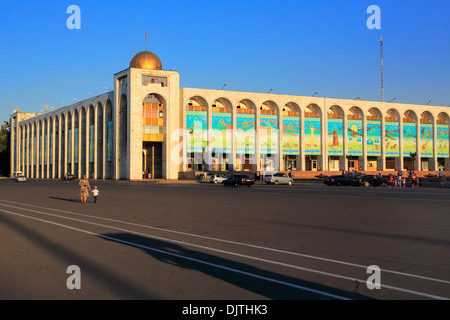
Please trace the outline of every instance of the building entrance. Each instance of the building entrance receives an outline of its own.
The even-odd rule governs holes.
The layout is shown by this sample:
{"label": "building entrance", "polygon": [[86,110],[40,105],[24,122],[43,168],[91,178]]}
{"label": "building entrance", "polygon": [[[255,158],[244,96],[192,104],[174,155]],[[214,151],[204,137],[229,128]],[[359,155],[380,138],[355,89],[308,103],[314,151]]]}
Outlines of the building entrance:
{"label": "building entrance", "polygon": [[163,161],[162,157],[163,143],[161,142],[143,142],[143,177],[153,179],[163,179],[162,171],[163,173],[162,166]]}

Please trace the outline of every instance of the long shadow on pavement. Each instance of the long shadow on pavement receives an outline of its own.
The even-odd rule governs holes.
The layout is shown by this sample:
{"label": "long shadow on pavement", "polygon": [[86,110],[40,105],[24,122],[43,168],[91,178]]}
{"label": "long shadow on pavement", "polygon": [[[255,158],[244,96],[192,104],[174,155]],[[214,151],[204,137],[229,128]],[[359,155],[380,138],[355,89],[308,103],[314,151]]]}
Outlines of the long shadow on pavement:
{"label": "long shadow on pavement", "polygon": [[50,196],[49,198],[52,199],[65,201],[72,202],[80,202],[80,199],[65,198],[57,197]]}
{"label": "long shadow on pavement", "polygon": [[[299,279],[281,274],[261,269],[254,266],[198,251],[188,249],[180,245],[127,233],[113,233],[100,235],[103,239],[117,242],[142,249],[146,253],[163,262],[182,268],[203,272],[205,275],[219,279],[249,291],[271,299],[280,300],[310,300],[334,299],[332,297],[304,290],[298,287],[299,286],[331,294],[336,296],[359,300],[372,299],[358,293],[350,292]],[[287,286],[286,283],[293,285],[297,287]],[[214,296],[206,299],[216,299]],[[274,281],[266,280],[273,279]]]}
{"label": "long shadow on pavement", "polygon": [[[105,286],[105,290],[113,292],[117,295],[117,299],[158,299],[158,297],[148,290],[148,288],[136,286],[121,279],[120,275],[116,273],[112,270],[103,266],[90,256],[77,253],[64,244],[64,239],[59,242],[54,241],[43,232],[38,230],[33,230],[23,223],[10,218],[5,215],[1,215],[0,223],[13,230],[19,235],[31,241],[34,245],[38,246],[58,259],[69,265],[75,262],[83,270],[83,274],[88,274]],[[97,291],[94,299],[102,299],[102,293]],[[37,290],[32,299],[40,299],[39,290]],[[64,283],[68,274],[63,273],[61,284]],[[16,299],[14,292],[7,298]],[[54,299],[61,299],[56,292]],[[35,270],[36,275],[39,275],[39,270]],[[62,286],[63,290],[71,291]],[[59,284],[57,287],[60,288]]]}

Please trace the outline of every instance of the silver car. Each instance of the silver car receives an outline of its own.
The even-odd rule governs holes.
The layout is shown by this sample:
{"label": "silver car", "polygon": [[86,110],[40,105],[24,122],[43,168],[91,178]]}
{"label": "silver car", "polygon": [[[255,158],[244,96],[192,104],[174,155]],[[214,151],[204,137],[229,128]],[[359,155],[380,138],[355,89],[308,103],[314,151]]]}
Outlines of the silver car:
{"label": "silver car", "polygon": [[13,179],[17,182],[26,182],[27,180],[25,176],[23,175],[16,175]]}
{"label": "silver car", "polygon": [[268,184],[274,184],[276,185],[281,184],[285,184],[292,185],[293,183],[293,179],[289,177],[286,173],[278,172],[280,173],[275,173],[270,175],[266,175],[264,179],[264,181]]}
{"label": "silver car", "polygon": [[209,182],[212,183],[223,183],[221,182],[227,179],[227,177],[223,174],[213,174],[210,178]]}

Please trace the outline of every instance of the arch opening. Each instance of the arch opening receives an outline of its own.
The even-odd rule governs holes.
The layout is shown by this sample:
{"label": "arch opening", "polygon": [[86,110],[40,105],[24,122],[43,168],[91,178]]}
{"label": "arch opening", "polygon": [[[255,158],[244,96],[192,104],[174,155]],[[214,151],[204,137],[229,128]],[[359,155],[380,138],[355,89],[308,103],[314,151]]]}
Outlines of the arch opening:
{"label": "arch opening", "polygon": [[205,159],[205,154],[208,141],[208,136],[207,132],[208,126],[208,104],[204,98],[200,96],[194,96],[187,100],[187,103],[185,107],[186,119],[186,161],[186,166],[188,170],[201,171],[207,170]]}
{"label": "arch opening", "polygon": [[279,145],[279,107],[274,101],[264,101],[260,107],[260,111],[259,130],[258,134],[259,140],[259,151],[261,171],[276,171],[280,170]]}
{"label": "arch opening", "polygon": [[300,109],[299,105],[293,102],[288,102],[282,109],[282,144],[283,162],[284,170],[292,171],[297,170],[297,166],[300,162]]}
{"label": "arch opening", "polygon": [[417,167],[414,160],[417,153],[417,116],[415,112],[411,110],[404,111],[402,122],[402,131],[403,139],[402,137],[403,151],[403,167],[406,171],[413,170]]}
{"label": "arch opening", "polygon": [[256,171],[257,169],[256,140],[256,105],[251,99],[241,99],[236,107],[236,131],[235,129],[236,137],[236,170],[241,171],[247,170]]}
{"label": "arch opening", "polygon": [[304,121],[303,144],[305,158],[304,161],[306,171],[315,171],[319,170],[319,163],[322,159],[322,119],[321,121],[322,113],[321,108],[315,104],[311,104],[306,107],[304,114]]}
{"label": "arch opening", "polygon": [[209,150],[211,153],[211,157],[208,169],[214,172],[233,170],[233,160],[232,153],[233,149],[232,142],[233,118],[232,120],[233,112],[232,103],[227,99],[222,97],[215,100],[212,104],[211,127],[211,136],[209,140]]}
{"label": "arch opening", "polygon": [[126,95],[121,95],[119,104],[118,117],[118,162],[117,160],[118,168],[118,179],[128,179],[129,177],[128,139],[128,103]]}
{"label": "arch opening", "polygon": [[143,131],[142,164],[143,178],[159,179],[163,178],[163,161],[164,139],[164,129],[165,119],[166,101],[161,95],[150,93],[143,99]]}
{"label": "arch opening", "polygon": [[[338,105],[334,105],[329,107],[327,111],[327,126],[326,139],[328,155],[328,170],[333,171],[338,171],[340,168],[340,163],[343,162],[344,150],[344,112],[342,108]],[[356,170],[358,167],[358,161],[356,156],[356,159],[349,159],[349,170],[354,169],[356,163]],[[348,148],[348,155],[354,156],[352,148]],[[350,129],[353,127],[347,127]]]}

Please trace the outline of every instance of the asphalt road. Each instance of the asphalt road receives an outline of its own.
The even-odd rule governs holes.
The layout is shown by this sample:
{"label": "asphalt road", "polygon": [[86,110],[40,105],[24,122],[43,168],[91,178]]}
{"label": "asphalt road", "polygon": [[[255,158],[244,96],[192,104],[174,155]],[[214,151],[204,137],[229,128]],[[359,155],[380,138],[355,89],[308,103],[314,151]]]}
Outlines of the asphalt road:
{"label": "asphalt road", "polygon": [[[450,190],[435,188],[384,188],[328,187],[319,183],[297,183],[292,186],[272,186],[261,184],[250,187],[224,187],[207,183],[201,184],[106,181],[90,182],[100,188],[100,200],[94,205],[92,195],[86,204],[80,203],[77,182],[31,180],[23,183],[0,179],[0,299],[134,299],[179,300],[245,300],[396,299],[419,300],[450,299]],[[74,272],[69,266],[78,266]]]}

